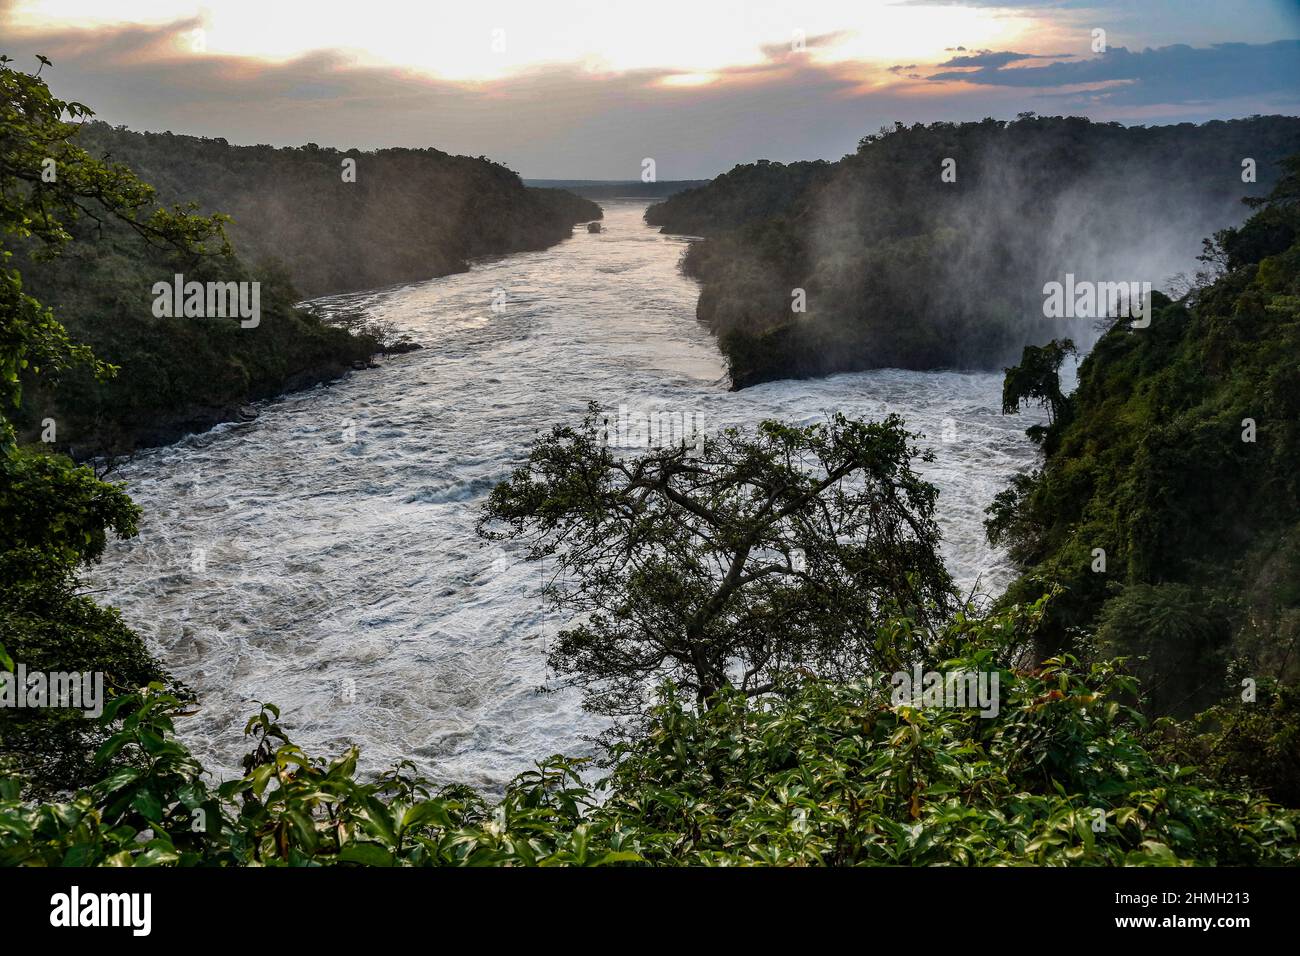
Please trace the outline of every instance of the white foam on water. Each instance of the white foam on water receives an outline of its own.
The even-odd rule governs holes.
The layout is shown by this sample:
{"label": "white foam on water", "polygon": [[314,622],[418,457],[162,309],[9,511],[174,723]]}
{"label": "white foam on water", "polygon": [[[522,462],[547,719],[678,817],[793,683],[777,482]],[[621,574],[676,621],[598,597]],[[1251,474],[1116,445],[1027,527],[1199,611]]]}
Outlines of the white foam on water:
{"label": "white foam on water", "polygon": [[[492,486],[522,462],[536,433],[580,419],[587,403],[692,413],[707,431],[772,418],[811,423],[834,411],[874,418],[896,411],[933,446],[937,459],[920,470],[939,487],[945,558],[959,585],[1000,589],[1012,573],[983,539],[983,510],[1011,473],[1032,465],[1035,453],[1022,431],[1041,416],[1000,416],[1001,375],[873,371],[728,391],[715,340],[694,318],[697,286],[677,271],[684,240],[659,235],[642,223],[643,202],[612,201],[601,233],[582,232],[550,250],[483,261],[467,273],[373,292],[318,300],[323,311],[361,310],[407,331],[426,347],[333,384],[264,404],[257,421],[138,455],[116,473],[145,511],[138,539],[113,544],[92,580],[175,673],[200,693],[201,710],[177,725],[182,737],[216,776],[235,775],[244,749],[243,726],[258,700],[278,703],[293,738],[313,755],[335,755],[354,743],[362,748],[362,769],[375,772],[408,757],[429,777],[495,789],[548,754],[591,752],[583,738],[603,725],[581,711],[575,693],[536,694],[547,677],[543,649],[562,622],[546,615],[538,594],[543,570],[475,537],[477,509]],[[495,289],[506,290],[505,311],[492,311]]]}

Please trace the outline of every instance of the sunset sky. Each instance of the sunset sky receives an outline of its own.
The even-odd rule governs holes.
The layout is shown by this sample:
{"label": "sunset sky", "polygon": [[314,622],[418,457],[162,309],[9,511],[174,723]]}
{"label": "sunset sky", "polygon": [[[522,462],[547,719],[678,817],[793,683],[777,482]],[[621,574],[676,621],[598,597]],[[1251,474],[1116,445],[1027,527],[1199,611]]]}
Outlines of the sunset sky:
{"label": "sunset sky", "polygon": [[[1010,117],[1023,110],[1150,124],[1300,110],[1300,4],[1293,0],[855,0],[841,3],[573,0],[468,3],[310,0],[0,0],[0,49],[28,68],[38,52],[55,61],[46,76],[57,95],[85,102],[113,124],[284,145],[423,146],[494,158],[533,178],[638,178],[643,157],[655,157],[659,179],[704,178],[753,159],[836,159],[884,123]],[[1093,30],[1106,30],[1107,52],[1093,52]]]}

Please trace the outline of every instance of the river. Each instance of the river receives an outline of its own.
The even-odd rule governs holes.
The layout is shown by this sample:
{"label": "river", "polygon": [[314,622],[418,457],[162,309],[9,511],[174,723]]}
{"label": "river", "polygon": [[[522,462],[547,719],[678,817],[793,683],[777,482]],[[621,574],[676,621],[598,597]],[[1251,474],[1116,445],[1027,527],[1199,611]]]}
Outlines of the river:
{"label": "river", "polygon": [[920,469],[938,488],[945,557],[958,584],[996,590],[1008,582],[1010,569],[983,539],[982,511],[1010,474],[1032,464],[1035,452],[1022,430],[1039,417],[999,415],[1001,375],[875,371],[727,391],[721,355],[694,315],[697,286],[677,271],[685,240],[660,235],[642,223],[643,201],[606,201],[604,231],[586,232],[548,250],[481,261],[466,273],[373,292],[317,300],[323,312],[362,310],[411,334],[426,347],[332,384],[262,404],[260,417],[138,455],[114,473],[144,510],[138,539],[112,544],[92,584],[200,696],[200,711],[178,723],[178,732],[216,776],[237,774],[245,721],[260,700],[277,702],[293,738],[313,755],[333,755],[356,743],[367,771],[409,758],[429,777],[493,790],[549,753],[590,753],[584,738],[602,725],[577,707],[576,693],[536,693],[546,678],[544,647],[561,623],[545,613],[538,596],[542,570],[474,536],[475,510],[494,483],[523,461],[535,433],[580,417],[587,402],[693,414],[706,431],[773,418],[813,423],[833,411],[870,418],[896,411],[929,439],[937,458]]}

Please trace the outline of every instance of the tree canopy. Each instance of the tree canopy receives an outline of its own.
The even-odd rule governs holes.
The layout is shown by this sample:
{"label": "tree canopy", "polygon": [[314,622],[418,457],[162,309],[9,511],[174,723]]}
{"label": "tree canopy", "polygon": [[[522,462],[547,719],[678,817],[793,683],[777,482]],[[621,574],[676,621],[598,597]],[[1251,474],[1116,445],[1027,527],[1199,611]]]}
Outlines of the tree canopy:
{"label": "tree canopy", "polygon": [[881,643],[877,627],[889,614],[908,613],[924,635],[952,610],[951,584],[938,553],[939,533],[933,514],[937,490],[912,471],[911,460],[920,453],[897,416],[869,423],[834,415],[826,422],[801,428],[767,421],[752,432],[733,428],[705,438],[700,450],[672,446],[623,460],[602,440],[599,410],[593,405],[580,427],[557,426],[534,446],[527,463],[493,491],[485,506],[480,530],[491,538],[522,537],[529,541],[529,558],[553,558],[546,596],[575,621],[560,632],[549,653],[550,663],[566,680],[586,687],[588,706],[609,714],[639,713],[653,684],[667,678],[704,705],[725,686],[751,696],[772,692],[798,673],[844,680],[873,664],[894,667],[908,660],[909,646]]}

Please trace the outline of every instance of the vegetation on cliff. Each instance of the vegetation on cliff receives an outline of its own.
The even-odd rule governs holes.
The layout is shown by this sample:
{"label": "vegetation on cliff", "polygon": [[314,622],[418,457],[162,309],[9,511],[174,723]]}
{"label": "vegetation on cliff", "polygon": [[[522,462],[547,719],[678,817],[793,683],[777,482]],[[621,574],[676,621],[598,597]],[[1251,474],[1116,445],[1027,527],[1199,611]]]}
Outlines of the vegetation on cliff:
{"label": "vegetation on cliff", "polygon": [[1300,156],[1285,162],[1285,175],[1244,225],[1219,232],[1206,246],[1205,261],[1218,276],[1177,301],[1158,296],[1149,328],[1114,323],[1079,366],[1077,389],[1067,397],[1052,387],[1057,373],[1035,350],[1026,349],[1026,361],[1008,373],[1008,385],[1036,378],[1059,407],[1052,423],[1033,434],[1045,448],[1041,468],[1017,477],[989,508],[988,537],[1008,549],[1023,571],[1004,599],[1016,603],[1054,586],[1061,590],[1044,617],[1040,653],[1087,649],[1099,657],[1126,656],[1142,679],[1149,713],[1187,716],[1228,698],[1199,722],[1206,733],[1223,733],[1216,747],[1193,744],[1179,734],[1184,753],[1199,752],[1294,805],[1300,802],[1296,778],[1278,767],[1300,765],[1300,714],[1294,689],[1300,675],[1300,395]]}
{"label": "vegetation on cliff", "polygon": [[[874,367],[990,369],[1014,360],[1023,346],[1066,336],[1081,339],[1078,320],[1044,316],[1043,286],[1071,275],[1085,281],[1148,282],[1160,289],[1195,253],[1198,239],[1240,219],[1240,196],[1262,197],[1277,179],[1279,160],[1300,150],[1300,118],[1278,116],[1150,128],[1027,114],[1016,120],[888,127],[862,140],[857,151],[836,163],[761,163],[738,167],[701,188],[680,193],[647,210],[646,220],[666,231],[706,236],[685,255],[684,268],[702,283],[696,314],[716,333],[735,386]],[[1242,181],[1247,158],[1258,182]]]}
{"label": "vegetation on cliff", "polygon": [[[197,260],[229,256],[220,217],[203,217],[186,208],[169,210],[155,205],[153,191],[123,166],[97,161],[70,141],[76,122],[89,114],[83,105],[56,100],[38,76],[8,69],[0,59],[0,223],[7,245],[0,253],[0,646],[0,667],[11,673],[16,662],[33,671],[81,671],[102,674],[105,693],[119,694],[149,682],[167,682],[166,672],[111,609],[100,608],[81,591],[78,572],[101,556],[110,535],[133,536],[139,511],[119,487],[100,481],[92,471],[42,447],[23,448],[9,416],[20,403],[27,380],[59,380],[75,370],[102,381],[117,372],[71,338],[49,308],[26,289],[7,246],[12,241],[32,243],[49,256],[75,246],[73,232],[80,216],[101,217],[153,248]],[[90,757],[106,730],[67,708],[20,709],[7,700],[0,718],[0,770],[23,773],[36,793],[74,787],[86,781],[95,769]],[[48,159],[58,174],[52,178],[42,175]],[[27,687],[15,688],[5,673],[7,690],[26,692]]]}
{"label": "vegetation on cliff", "polygon": [[91,154],[110,156],[153,185],[164,203],[195,202],[198,209],[229,215],[229,235],[246,258],[257,266],[270,260],[280,264],[290,283],[303,297],[366,289],[465,271],[474,257],[545,248],[571,236],[573,224],[601,218],[600,206],[564,190],[525,187],[515,172],[487,158],[452,155],[436,149],[339,150],[310,143],[300,147],[237,146],[220,139],[127,130],[96,122],[87,124],[76,137]]}

